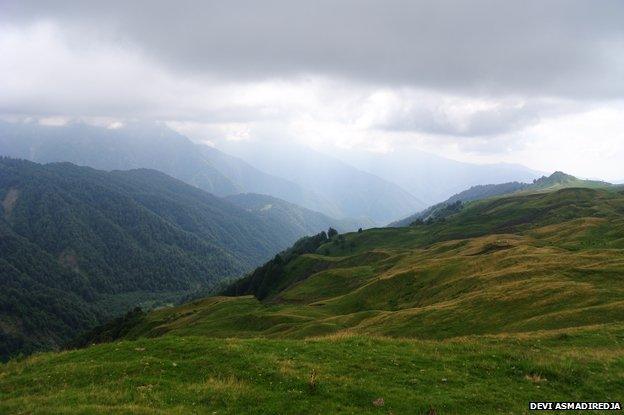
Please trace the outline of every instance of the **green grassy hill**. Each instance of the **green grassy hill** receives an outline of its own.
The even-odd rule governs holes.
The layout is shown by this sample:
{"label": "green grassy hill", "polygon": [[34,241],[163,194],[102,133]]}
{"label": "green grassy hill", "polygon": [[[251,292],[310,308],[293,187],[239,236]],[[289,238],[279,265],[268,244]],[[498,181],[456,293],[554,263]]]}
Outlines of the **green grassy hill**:
{"label": "green grassy hill", "polygon": [[[525,413],[529,401],[624,400],[624,193],[620,190],[570,188],[473,202],[443,220],[404,228],[386,228],[302,241],[225,291],[245,294],[237,297],[216,296],[131,317],[82,339],[86,343],[107,339],[114,342],[58,354],[45,354],[4,365],[0,373],[0,393],[7,397],[0,407],[8,413],[45,407],[48,412],[226,413],[398,413]],[[40,385],[33,380],[50,376],[52,381]]]}
{"label": "green grassy hill", "polygon": [[557,190],[565,188],[603,188],[611,186],[611,184],[603,181],[579,179],[571,175],[558,171],[547,177],[545,176],[534,181],[527,190],[532,191],[546,190],[547,191]]}
{"label": "green grassy hill", "polygon": [[213,336],[257,336],[298,338],[339,333],[439,339],[465,335],[511,333],[609,323],[624,321],[624,199],[623,193],[585,189],[569,189],[556,192],[480,201],[442,222],[406,228],[384,228],[338,236],[312,253],[284,257],[260,277],[253,274],[246,278],[257,281],[226,292],[247,295],[240,297],[212,297],[172,309],[165,309],[148,314],[144,322],[132,331],[131,337],[160,335],[167,332],[188,335],[201,333]]}
{"label": "green grassy hill", "polygon": [[583,188],[600,189],[613,188],[612,184],[601,181],[587,180],[579,179],[573,176],[558,171],[549,176],[544,176],[533,181],[533,183],[524,183],[514,182],[498,184],[480,185],[474,186],[464,191],[454,195],[445,201],[432,206],[422,211],[400,220],[390,223],[388,227],[397,227],[408,226],[416,222],[428,220],[435,220],[444,218],[457,212],[465,203],[500,196],[505,196],[536,193],[537,192],[549,192],[569,188]]}

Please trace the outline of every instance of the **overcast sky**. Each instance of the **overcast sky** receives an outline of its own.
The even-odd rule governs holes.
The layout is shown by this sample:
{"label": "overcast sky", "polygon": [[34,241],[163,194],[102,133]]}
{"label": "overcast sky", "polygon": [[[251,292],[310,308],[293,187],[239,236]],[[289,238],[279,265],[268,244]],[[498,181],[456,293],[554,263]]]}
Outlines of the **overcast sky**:
{"label": "overcast sky", "polygon": [[226,139],[249,140],[277,139],[298,140],[328,152],[335,146],[389,152],[411,146],[455,159],[477,162],[517,162],[542,171],[562,170],[585,177],[624,178],[624,0],[414,1],[377,0],[239,1],[109,1],[103,2],[0,0],[0,116],[6,119],[34,118],[50,123],[79,118],[107,124],[137,119],[164,121],[195,138],[217,143]]}

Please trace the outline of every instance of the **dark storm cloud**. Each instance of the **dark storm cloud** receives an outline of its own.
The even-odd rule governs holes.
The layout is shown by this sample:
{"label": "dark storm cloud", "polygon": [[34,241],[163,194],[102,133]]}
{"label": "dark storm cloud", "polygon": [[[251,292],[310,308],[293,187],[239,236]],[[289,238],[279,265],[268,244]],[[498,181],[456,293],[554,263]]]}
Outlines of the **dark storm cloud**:
{"label": "dark storm cloud", "polygon": [[0,16],[12,23],[48,19],[59,21],[65,28],[136,47],[179,73],[210,73],[228,77],[252,79],[317,74],[343,77],[364,82],[389,85],[403,85],[472,94],[499,95],[511,94],[603,98],[622,97],[624,90],[624,0],[586,0],[460,1],[335,0],[301,1],[110,1],[104,2],[3,0]]}

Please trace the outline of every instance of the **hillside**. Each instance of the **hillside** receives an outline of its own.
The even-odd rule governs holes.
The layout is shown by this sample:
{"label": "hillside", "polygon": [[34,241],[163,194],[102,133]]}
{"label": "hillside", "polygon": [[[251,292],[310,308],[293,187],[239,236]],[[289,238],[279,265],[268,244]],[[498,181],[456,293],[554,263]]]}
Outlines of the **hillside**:
{"label": "hillside", "polygon": [[452,196],[445,201],[434,205],[422,211],[409,216],[406,218],[390,223],[388,227],[399,227],[408,226],[419,220],[423,221],[437,216],[441,213],[449,206],[471,201],[484,199],[496,196],[510,194],[520,190],[526,189],[529,185],[524,183],[514,182],[509,183],[482,185],[474,186],[466,190]]}
{"label": "hillside", "polygon": [[317,243],[312,252],[273,260],[268,272],[248,276],[256,282],[225,291],[229,294],[256,294],[263,302],[252,297],[212,298],[185,306],[180,310],[195,310],[202,317],[189,319],[186,311],[164,310],[148,314],[144,325],[136,328],[133,334],[151,336],[168,332],[186,335],[199,332],[219,336],[256,335],[293,338],[340,333],[372,334],[397,337],[444,338],[462,335],[491,334],[567,328],[582,325],[601,324],[624,320],[624,284],[618,275],[624,271],[624,216],[624,193],[583,189],[569,189],[556,192],[495,199],[476,202],[444,221],[405,228],[382,228],[334,237],[330,243]]}
{"label": "hillside", "polygon": [[[185,412],[194,407],[222,413],[267,412],[426,413],[432,408],[443,413],[525,412],[527,401],[592,400],[618,401],[623,396],[624,258],[624,191],[573,188],[472,202],[443,221],[402,228],[369,229],[364,232],[306,238],[228,289],[245,295],[211,297],[175,307],[137,314],[93,333],[84,343],[118,339],[114,342],[60,354],[46,354],[2,367],[0,389],[9,398],[1,405],[8,411],[33,407],[28,400],[39,395],[37,402],[63,412],[120,410]],[[28,386],[43,373],[63,373],[64,389],[57,380],[40,387]],[[471,398],[482,389],[490,392],[477,400]],[[123,382],[116,381],[122,372],[127,376]]]}
{"label": "hillside", "polygon": [[228,277],[233,277],[259,264],[300,237],[300,229],[289,223],[272,221],[238,207],[231,203],[153,170],[141,170],[105,172],[66,163],[42,165],[25,161],[2,158],[0,162],[0,200],[3,204],[0,219],[0,261],[4,289],[0,295],[0,355],[4,357],[16,351],[24,352],[57,346],[82,330],[136,305],[170,302],[198,289],[210,287]]}
{"label": "hillside", "polygon": [[528,194],[538,192],[548,192],[568,188],[606,188],[612,186],[611,184],[606,182],[580,179],[562,172],[556,172],[548,176],[544,176],[535,180],[531,183],[523,183],[515,182],[499,184],[478,185],[454,195],[445,201],[432,206],[422,211],[390,224],[387,226],[394,227],[408,226],[417,221],[435,220],[443,218],[454,213],[461,208],[463,203],[490,198],[491,197],[509,195],[516,193]]}
{"label": "hillside", "polygon": [[537,191],[544,190],[549,191],[572,187],[583,188],[601,188],[611,186],[611,184],[603,181],[591,180],[586,180],[580,179],[568,174],[558,171],[547,177],[548,176],[544,176],[534,181],[527,189],[529,191]]}
{"label": "hillside", "polygon": [[368,228],[373,226],[373,222],[365,220],[335,219],[321,213],[313,211],[271,196],[258,194],[245,193],[226,197],[226,200],[248,211],[261,216],[277,226],[283,225],[280,234],[286,234],[294,240],[304,235],[312,235],[332,227],[341,232],[355,231],[359,228]]}
{"label": "hillside", "polygon": [[[468,414],[527,413],[528,401],[622,401],[622,389],[624,325],[619,324],[573,330],[526,334],[519,336],[473,336],[444,341],[387,339],[358,336],[343,336],[303,340],[265,339],[215,339],[204,336],[172,336],[116,342],[68,352],[42,354],[0,366],[0,412],[8,414],[188,414],[199,413],[236,415],[241,414]],[[567,411],[573,415],[588,412]]]}

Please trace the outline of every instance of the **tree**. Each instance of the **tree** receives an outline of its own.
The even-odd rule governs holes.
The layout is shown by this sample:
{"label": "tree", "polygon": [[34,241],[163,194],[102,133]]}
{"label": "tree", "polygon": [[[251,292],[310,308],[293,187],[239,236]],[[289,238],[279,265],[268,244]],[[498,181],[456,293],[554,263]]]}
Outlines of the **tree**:
{"label": "tree", "polygon": [[331,239],[335,236],[338,235],[338,231],[331,227],[328,230],[327,235],[329,239]]}

